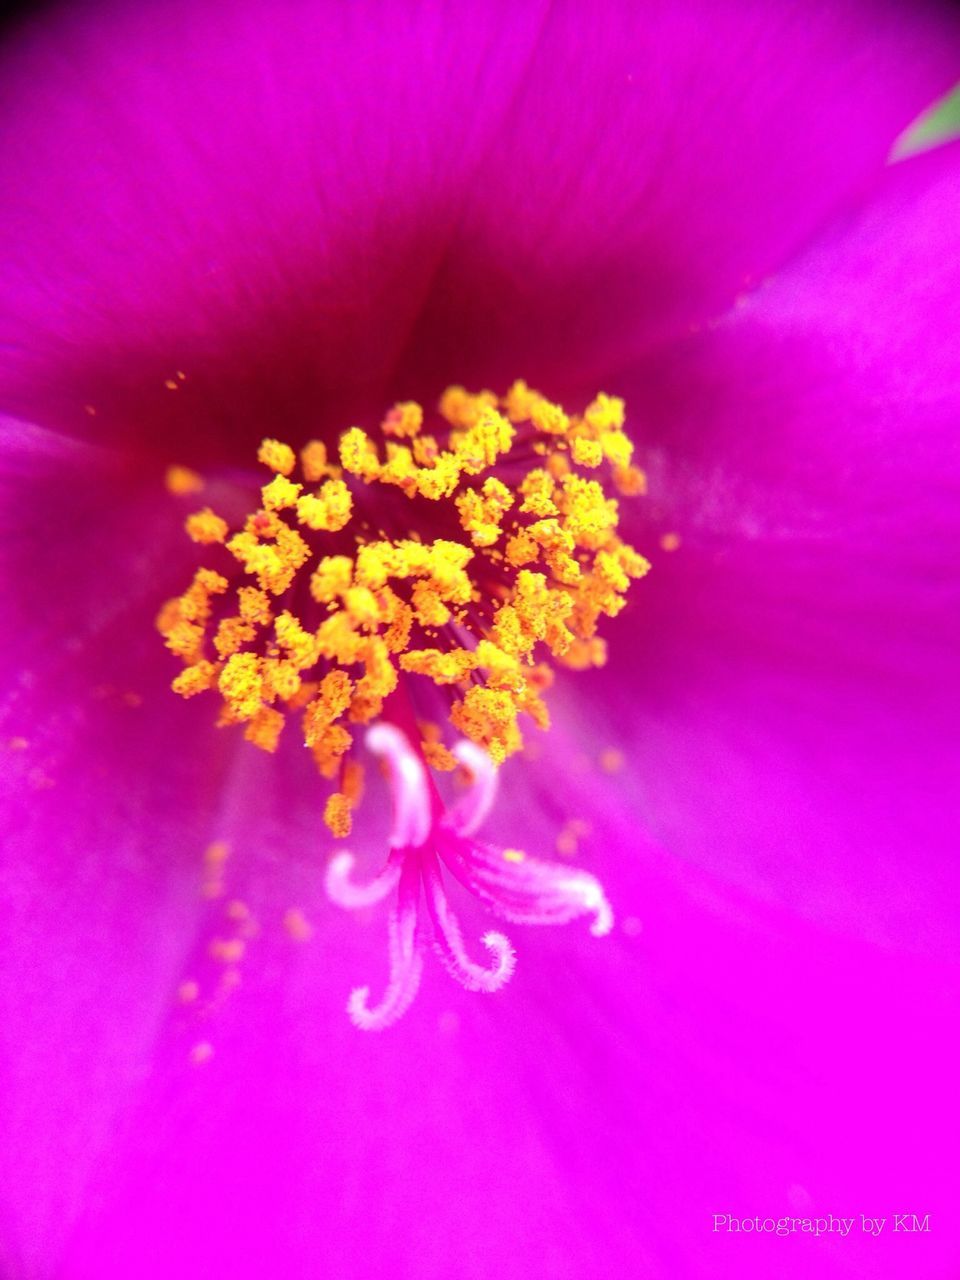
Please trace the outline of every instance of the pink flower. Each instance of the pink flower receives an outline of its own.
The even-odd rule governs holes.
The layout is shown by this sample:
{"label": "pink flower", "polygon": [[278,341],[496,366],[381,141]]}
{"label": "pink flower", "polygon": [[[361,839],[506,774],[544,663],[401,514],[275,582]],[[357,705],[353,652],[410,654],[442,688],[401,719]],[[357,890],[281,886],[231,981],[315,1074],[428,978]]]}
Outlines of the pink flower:
{"label": "pink flower", "polygon": [[[958,144],[887,167],[895,136],[957,76],[958,30],[947,8],[887,3],[547,6],[246,3],[62,8],[10,35],[3,53],[1,384],[4,646],[0,972],[0,1267],[12,1277],[212,1276],[479,1277],[949,1275],[957,1268],[955,850],[958,215]],[[206,699],[177,700],[153,619],[194,568],[182,500],[162,487],[171,463],[204,473],[211,501],[235,488],[265,434],[300,442],[373,419],[401,397],[431,403],[448,383],[504,388],[516,376],[579,408],[600,388],[621,396],[650,488],[623,521],[654,569],[608,629],[608,667],[559,677],[539,761],[507,762],[484,838],[537,851],[580,885],[602,883],[618,925],[600,940],[583,927],[513,931],[517,972],[496,996],[466,990],[425,966],[418,1000],[384,1036],[361,1036],[342,1011],[351,987],[391,990],[382,955],[389,908],[341,911],[325,898],[324,786],[293,740],[269,757],[216,726]],[[381,869],[389,818],[371,801],[349,840],[359,871],[335,858],[325,875],[342,898]],[[489,870],[464,810],[442,831],[449,860],[481,891]],[[456,899],[467,938],[490,928],[467,892]],[[434,921],[455,970],[459,937],[433,896]],[[485,979],[494,986],[513,962],[498,933]]]}

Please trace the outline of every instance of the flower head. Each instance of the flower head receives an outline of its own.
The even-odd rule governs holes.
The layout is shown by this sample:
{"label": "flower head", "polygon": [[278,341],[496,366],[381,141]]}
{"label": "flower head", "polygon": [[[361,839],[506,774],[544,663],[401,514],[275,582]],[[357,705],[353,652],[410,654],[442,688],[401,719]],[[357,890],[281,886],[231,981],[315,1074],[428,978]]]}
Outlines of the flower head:
{"label": "flower head", "polygon": [[[955,1273],[956,773],[958,146],[886,164],[900,131],[958,76],[957,17],[936,0],[610,0],[609,4],[267,0],[76,1],[21,22],[0,50],[0,571],[5,604],[0,705],[0,1269],[20,1280],[335,1274],[339,1280],[631,1276],[892,1276]],[[538,610],[535,576],[587,609],[565,556],[602,577],[599,548],[567,548],[560,516],[518,509],[563,495],[562,476],[522,494],[510,457],[524,437],[549,444],[558,413],[513,421],[505,392],[519,372],[582,420],[598,386],[628,402],[635,502],[597,437],[568,441],[567,462],[618,507],[617,536],[654,566],[620,612],[555,655]],[[472,428],[449,420],[472,404],[491,426],[472,475],[449,457]],[[806,1223],[788,1236],[714,1228],[715,1217]],[[886,1215],[885,1233],[813,1231],[816,1221]],[[421,961],[430,943],[465,987],[510,986],[495,1001],[479,998]],[[381,1026],[400,1011],[421,979],[417,1001],[385,1036],[359,1035],[349,1020]],[[930,1213],[931,1230],[901,1241],[891,1216]],[[469,690],[505,695],[494,718],[468,714]],[[519,709],[519,699],[551,709],[546,735]],[[523,921],[576,919],[583,927],[526,933]],[[537,561],[503,567],[508,540]],[[327,611],[340,619],[309,666]],[[451,378],[493,393],[443,395]]]}
{"label": "flower head", "polygon": [[[335,463],[321,440],[308,442],[298,456],[288,444],[267,438],[257,456],[275,475],[261,489],[261,505],[231,537],[228,522],[208,507],[186,517],[186,534],[200,545],[222,544],[244,575],[231,593],[229,560],[197,570],[187,590],[164,606],[156,622],[167,646],[184,664],[172,687],[185,698],[213,689],[222,697],[220,725],[243,724],[249,742],[275,753],[287,712],[302,713],[302,735],[324,777],[340,779],[323,812],[333,836],[348,837],[363,780],[350,725],[371,725],[366,745],[389,759],[396,815],[391,861],[376,883],[360,891],[345,878],[350,859],[336,857],[326,884],[332,898],[346,906],[369,905],[397,889],[398,902],[391,920],[391,983],[378,1010],[365,1009],[366,990],[351,997],[350,1014],[359,1027],[379,1028],[395,1020],[413,999],[420,975],[418,912],[421,881],[441,958],[467,989],[496,991],[513,972],[513,951],[501,934],[484,935],[496,961],[490,972],[468,960],[443,887],[439,863],[506,918],[526,923],[558,923],[593,910],[596,933],[609,932],[613,916],[594,877],[541,865],[515,849],[497,855],[468,839],[493,800],[495,767],[522,748],[521,713],[543,730],[550,723],[542,695],[552,676],[538,650],[573,668],[603,665],[606,653],[597,622],[620,613],[630,581],[646,574],[649,564],[617,536],[618,504],[590,474],[606,463],[620,492],[642,490],[644,474],[632,465],[622,402],[602,394],[574,418],[519,381],[503,399],[450,387],[440,399],[446,439],[422,432],[423,409],[412,401],[393,407],[381,423],[385,453],[358,427],[342,433]],[[414,720],[409,687],[427,681],[440,693],[455,692],[448,719],[466,738],[450,750],[436,725]],[[473,795],[446,816],[427,770],[448,771],[460,763],[473,777]],[[183,490],[177,473],[167,485]]]}

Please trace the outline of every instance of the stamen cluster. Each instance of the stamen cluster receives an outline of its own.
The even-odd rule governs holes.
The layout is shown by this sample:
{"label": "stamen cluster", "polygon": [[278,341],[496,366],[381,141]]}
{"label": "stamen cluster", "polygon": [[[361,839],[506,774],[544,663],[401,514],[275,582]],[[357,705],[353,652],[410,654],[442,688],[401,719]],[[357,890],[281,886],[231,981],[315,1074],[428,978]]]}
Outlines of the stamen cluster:
{"label": "stamen cluster", "polygon": [[[339,777],[339,789],[328,801],[324,819],[335,835],[346,835],[360,786],[359,766],[351,767],[352,729],[376,721],[404,672],[450,692],[450,723],[499,764],[524,745],[518,718],[523,713],[542,729],[550,723],[542,695],[553,679],[544,657],[578,669],[603,664],[606,650],[597,633],[599,618],[620,613],[630,582],[648,572],[648,562],[617,536],[619,508],[595,474],[603,474],[622,495],[642,493],[645,478],[632,463],[632,445],[623,430],[624,402],[602,393],[577,417],[517,381],[504,397],[451,387],[440,400],[441,428],[426,433],[421,405],[401,402],[386,414],[379,442],[357,426],[342,434],[335,460],[321,441],[311,441],[298,453],[278,439],[263,440],[257,457],[274,475],[261,489],[259,508],[237,529],[208,507],[187,517],[186,532],[197,544],[222,547],[223,569],[199,568],[184,594],[164,604],[157,622],[167,646],[184,664],[172,687],[184,697],[216,689],[222,700],[220,724],[244,724],[246,738],[266,751],[275,751],[288,714],[300,712],[303,734],[324,777]],[[433,733],[422,746],[433,768],[455,768],[457,761]]]}

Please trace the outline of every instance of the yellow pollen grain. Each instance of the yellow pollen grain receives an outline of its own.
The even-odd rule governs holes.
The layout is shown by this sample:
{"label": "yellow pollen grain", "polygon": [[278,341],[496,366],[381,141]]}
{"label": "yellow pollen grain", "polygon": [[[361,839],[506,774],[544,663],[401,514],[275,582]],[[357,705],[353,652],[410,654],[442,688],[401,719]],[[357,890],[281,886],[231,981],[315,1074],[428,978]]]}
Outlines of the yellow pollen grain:
{"label": "yellow pollen grain", "polygon": [[181,982],[177,989],[178,998],[182,1003],[187,1004],[195,1002],[199,995],[199,985],[195,980],[189,979]]}
{"label": "yellow pollen grain", "polygon": [[182,465],[170,465],[165,472],[165,486],[168,492],[175,496],[186,496],[201,492],[205,486],[204,479],[195,471]]}
{"label": "yellow pollen grain", "polygon": [[214,899],[222,895],[223,889],[223,881],[226,864],[230,855],[230,847],[227,841],[213,841],[205,849],[203,857],[203,873],[202,894],[205,898]]}
{"label": "yellow pollen grain", "polygon": [[556,839],[556,849],[559,855],[570,857],[576,854],[578,848],[579,840],[590,833],[590,824],[581,819],[573,818],[566,822]]}
{"label": "yellow pollen grain", "polygon": [[504,848],[502,855],[505,861],[517,864],[522,863],[526,858],[525,852],[516,848]]}
{"label": "yellow pollen grain", "polygon": [[681,542],[681,538],[679,534],[675,532],[667,532],[662,535],[660,539],[660,545],[662,550],[666,552],[673,552],[680,548]]}
{"label": "yellow pollen grain", "polygon": [[209,843],[204,852],[204,862],[209,867],[221,868],[229,858],[230,852],[229,842],[219,840]]}
{"label": "yellow pollen grain", "polygon": [[243,959],[246,949],[246,942],[240,938],[214,938],[208,945],[208,953],[211,958],[223,964],[237,964]]}
{"label": "yellow pollen grain", "polygon": [[620,771],[624,767],[625,759],[623,752],[618,749],[610,747],[603,750],[600,755],[598,762],[602,771],[609,774],[614,774]]}
{"label": "yellow pollen grain", "polygon": [[[343,432],[335,447],[309,440],[298,453],[280,439],[264,439],[256,456],[273,474],[260,491],[261,504],[233,533],[209,507],[187,518],[187,532],[199,545],[224,546],[234,565],[232,578],[201,568],[183,594],[162,606],[156,622],[168,648],[183,664],[173,688],[184,698],[215,689],[222,699],[218,723],[237,726],[260,750],[275,751],[288,715],[302,715],[302,735],[320,773],[339,787],[327,802],[326,822],[336,834],[347,834],[363,782],[352,758],[356,729],[379,717],[401,676],[428,681],[448,699],[450,724],[501,763],[523,747],[525,726],[547,729],[552,666],[589,669],[607,660],[602,624],[622,612],[630,588],[651,566],[619,537],[620,499],[644,489],[644,474],[633,465],[622,400],[602,394],[575,415],[519,380],[503,395],[451,386],[439,400],[440,424],[426,431],[422,407],[412,400],[396,403],[372,433],[357,425]],[[441,732],[422,734],[427,764],[442,772],[457,767]],[[449,535],[431,540],[416,528],[420,519]],[[393,513],[410,501],[411,519]]]}

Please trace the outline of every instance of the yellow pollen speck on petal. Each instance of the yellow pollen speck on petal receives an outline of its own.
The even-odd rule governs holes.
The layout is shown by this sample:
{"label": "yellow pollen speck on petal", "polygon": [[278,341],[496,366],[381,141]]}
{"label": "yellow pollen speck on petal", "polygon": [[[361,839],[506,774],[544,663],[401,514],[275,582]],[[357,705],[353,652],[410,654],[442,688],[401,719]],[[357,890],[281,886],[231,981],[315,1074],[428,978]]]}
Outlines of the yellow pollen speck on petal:
{"label": "yellow pollen speck on petal", "polygon": [[571,857],[577,853],[579,840],[590,833],[590,825],[582,819],[573,818],[566,823],[556,839],[556,851],[562,856]]}
{"label": "yellow pollen speck on petal", "polygon": [[660,539],[660,545],[663,551],[668,552],[673,552],[680,548],[681,542],[681,538],[679,534],[675,532],[667,532],[662,535]]}
{"label": "yellow pollen speck on petal", "polygon": [[195,494],[201,492],[205,487],[203,478],[194,470],[180,465],[172,465],[165,471],[165,486],[168,492],[176,496],[183,496]]}
{"label": "yellow pollen speck on petal", "polygon": [[243,959],[246,949],[246,942],[240,938],[214,938],[208,945],[207,951],[211,958],[223,964],[237,964]]}
{"label": "yellow pollen speck on petal", "polygon": [[233,899],[225,906],[225,914],[231,921],[244,926],[244,932],[251,937],[256,931],[255,925],[250,931],[253,924],[252,912],[248,905],[240,899]]}
{"label": "yellow pollen speck on petal", "polygon": [[213,868],[221,868],[225,864],[229,857],[230,851],[230,845],[225,841],[214,841],[209,844],[204,853],[204,861],[207,866]]}
{"label": "yellow pollen speck on petal", "polygon": [[[187,534],[216,558],[217,569],[201,568],[182,595],[162,605],[156,627],[183,667],[172,686],[183,698],[214,689],[220,696],[219,724],[243,726],[244,737],[264,751],[275,751],[289,715],[302,716],[302,737],[320,773],[338,787],[327,803],[326,822],[338,834],[346,834],[363,785],[353,735],[382,715],[401,679],[415,688],[428,684],[447,704],[449,725],[484,749],[498,765],[523,748],[526,727],[549,728],[548,694],[555,668],[586,669],[603,665],[607,652],[601,626],[623,610],[631,586],[651,565],[619,537],[620,500],[645,489],[645,477],[634,465],[621,399],[600,394],[579,414],[572,414],[520,380],[504,396],[452,386],[440,397],[439,415],[426,430],[423,408],[413,400],[396,403],[372,430],[350,426],[336,442],[308,441],[298,452],[279,439],[264,439],[256,456],[273,474],[260,490],[259,504],[233,532],[209,507],[186,518]],[[459,764],[440,732],[423,732],[422,757],[436,771],[455,771]],[[195,491],[183,480],[178,491]]]}
{"label": "yellow pollen speck on petal", "polygon": [[308,942],[313,934],[313,928],[302,911],[298,908],[290,908],[285,913],[283,919],[283,926],[289,937],[296,942]]}
{"label": "yellow pollen speck on petal", "polygon": [[215,841],[207,846],[203,856],[203,868],[202,895],[208,899],[218,898],[223,893],[226,865],[230,855],[230,845],[224,841]]}
{"label": "yellow pollen speck on petal", "polygon": [[517,864],[522,863],[526,858],[525,852],[516,848],[506,848],[502,850],[502,855],[505,861]]}
{"label": "yellow pollen speck on petal", "polygon": [[323,818],[324,822],[335,838],[344,838],[349,835],[352,828],[352,803],[343,793],[336,792],[329,796],[325,806]]}
{"label": "yellow pollen speck on petal", "polygon": [[609,774],[614,774],[620,771],[624,767],[625,759],[623,752],[615,748],[610,747],[603,750],[599,758],[599,763],[601,770]]}

